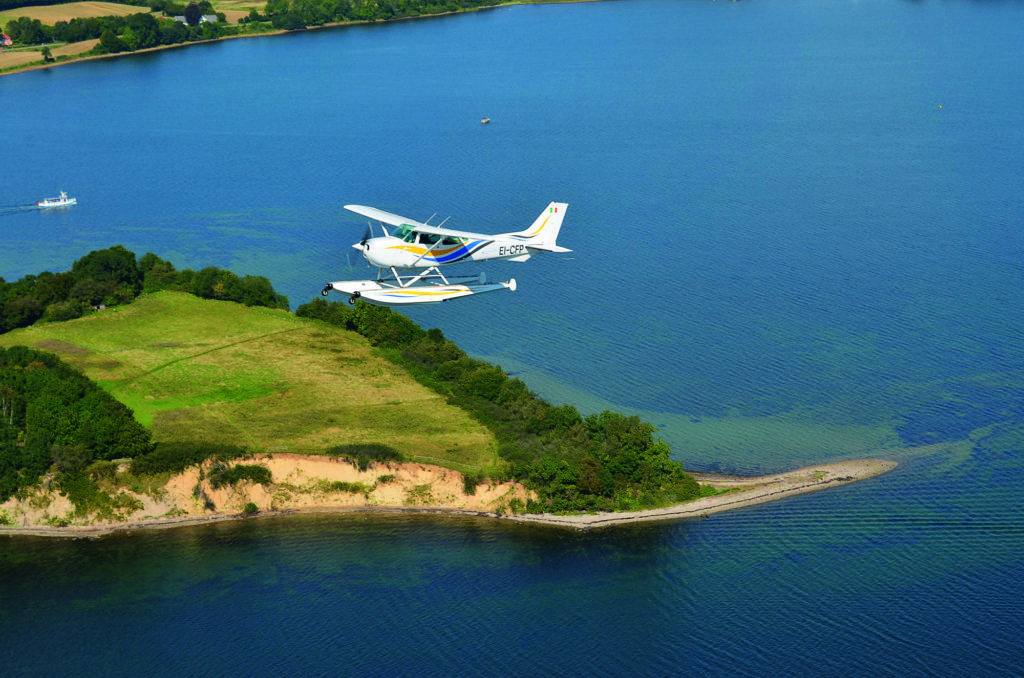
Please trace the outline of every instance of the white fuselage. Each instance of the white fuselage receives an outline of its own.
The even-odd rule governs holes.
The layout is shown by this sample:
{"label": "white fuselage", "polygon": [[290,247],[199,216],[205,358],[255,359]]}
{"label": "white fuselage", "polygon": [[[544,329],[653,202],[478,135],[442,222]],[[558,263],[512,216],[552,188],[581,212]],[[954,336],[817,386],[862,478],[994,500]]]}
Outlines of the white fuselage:
{"label": "white fuselage", "polygon": [[372,238],[352,246],[360,250],[369,263],[380,268],[430,268],[458,262],[500,259],[515,261],[526,261],[532,254],[526,243],[526,238],[506,235],[483,238],[443,237],[436,235],[412,232],[401,238],[392,236]]}

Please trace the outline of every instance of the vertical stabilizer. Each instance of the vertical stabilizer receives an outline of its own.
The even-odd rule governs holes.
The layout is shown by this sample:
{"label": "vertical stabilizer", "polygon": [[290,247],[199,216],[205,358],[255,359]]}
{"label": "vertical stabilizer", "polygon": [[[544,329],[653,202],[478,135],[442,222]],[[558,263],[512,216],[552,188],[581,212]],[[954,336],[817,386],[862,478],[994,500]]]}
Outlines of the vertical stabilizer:
{"label": "vertical stabilizer", "polygon": [[514,234],[528,239],[526,246],[531,249],[552,252],[569,252],[572,250],[557,245],[556,241],[560,231],[565,213],[568,207],[568,203],[551,202],[527,230]]}

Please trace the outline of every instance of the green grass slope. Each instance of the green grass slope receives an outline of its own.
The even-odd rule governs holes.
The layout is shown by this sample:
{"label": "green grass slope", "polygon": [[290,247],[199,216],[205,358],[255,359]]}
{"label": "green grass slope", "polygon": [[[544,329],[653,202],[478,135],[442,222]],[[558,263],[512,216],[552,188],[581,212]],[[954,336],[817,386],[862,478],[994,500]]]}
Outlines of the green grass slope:
{"label": "green grass slope", "polygon": [[142,297],[133,304],[64,323],[42,324],[0,335],[0,346],[22,345],[53,352],[91,378],[132,409],[138,420],[152,429],[155,441],[201,441],[243,445],[254,451],[320,453],[336,445],[367,443],[387,444],[409,457],[456,468],[492,466],[496,461],[494,438],[487,429],[387,361],[375,355],[366,340],[356,334],[293,316],[286,312],[202,299],[183,293],[163,292]]}

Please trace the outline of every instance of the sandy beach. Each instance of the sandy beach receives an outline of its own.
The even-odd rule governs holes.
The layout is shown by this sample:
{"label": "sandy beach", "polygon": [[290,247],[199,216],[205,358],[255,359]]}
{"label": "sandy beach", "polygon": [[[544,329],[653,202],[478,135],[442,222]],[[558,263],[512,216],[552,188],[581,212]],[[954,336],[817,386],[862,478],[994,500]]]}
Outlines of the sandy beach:
{"label": "sandy beach", "polygon": [[[860,460],[836,462],[760,477],[696,475],[699,482],[728,492],[665,508],[634,512],[567,515],[510,513],[508,506],[512,499],[526,500],[530,491],[516,483],[480,484],[473,495],[464,494],[460,472],[419,463],[373,464],[363,472],[347,461],[325,457],[281,454],[259,456],[241,463],[265,465],[271,472],[274,482],[266,487],[248,481],[214,490],[196,467],[172,477],[164,488],[150,495],[125,492],[143,505],[137,510],[120,509],[120,517],[104,520],[74,517],[72,504],[53,490],[42,490],[0,504],[0,510],[13,524],[0,527],[0,535],[23,535],[78,538],[101,536],[122,531],[176,527],[218,521],[254,518],[242,512],[248,502],[257,505],[258,516],[317,512],[410,513],[473,516],[583,530],[650,521],[701,519],[722,512],[850,483],[888,471],[897,465],[885,460]],[[338,484],[361,484],[363,491],[351,492]]]}

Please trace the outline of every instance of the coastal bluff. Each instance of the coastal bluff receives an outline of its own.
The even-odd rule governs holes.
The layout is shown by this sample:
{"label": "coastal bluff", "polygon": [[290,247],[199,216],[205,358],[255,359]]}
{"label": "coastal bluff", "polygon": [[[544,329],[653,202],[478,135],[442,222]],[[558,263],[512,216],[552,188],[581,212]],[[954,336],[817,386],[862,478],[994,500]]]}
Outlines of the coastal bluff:
{"label": "coastal bluff", "polygon": [[[530,491],[516,483],[481,483],[472,495],[464,492],[461,472],[419,463],[371,463],[364,471],[344,459],[298,454],[259,455],[245,462],[267,467],[274,481],[265,485],[244,481],[228,487],[213,488],[200,466],[172,476],[163,487],[144,495],[121,489],[143,508],[123,509],[115,518],[73,517],[73,505],[55,490],[43,488],[0,504],[0,515],[6,515],[10,524],[0,527],[0,534],[63,537],[96,537],[123,531],[173,527],[267,515],[320,512],[408,513],[473,516],[582,530],[641,522],[701,519],[722,512],[843,485],[891,470],[897,464],[883,460],[855,460],[834,462],[760,477],[696,475],[700,484],[716,488],[722,493],[669,507],[635,512],[608,512],[568,515],[511,513],[509,507],[512,500],[526,501]],[[255,505],[258,513],[245,513],[246,505]]]}

